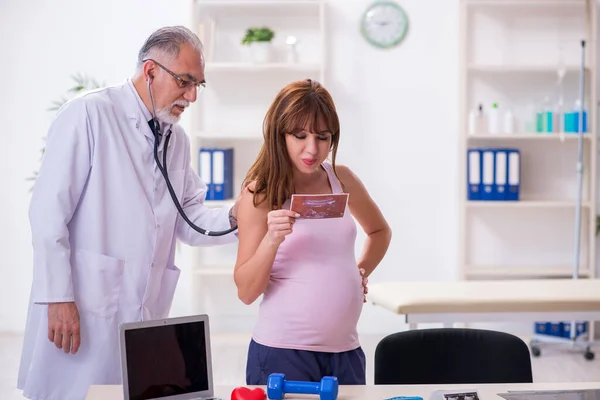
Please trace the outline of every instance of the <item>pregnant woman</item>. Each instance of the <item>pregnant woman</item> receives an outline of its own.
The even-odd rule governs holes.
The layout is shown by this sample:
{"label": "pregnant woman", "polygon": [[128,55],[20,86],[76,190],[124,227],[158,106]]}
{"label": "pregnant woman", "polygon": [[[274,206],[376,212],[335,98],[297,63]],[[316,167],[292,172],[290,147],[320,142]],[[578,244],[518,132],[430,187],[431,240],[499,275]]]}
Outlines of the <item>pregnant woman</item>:
{"label": "pregnant woman", "polygon": [[[336,166],[335,161],[340,135],[340,126],[335,106],[329,92],[316,81],[304,80],[291,83],[280,91],[269,108],[264,121],[264,143],[257,159],[246,177],[238,210],[239,246],[234,276],[239,298],[247,305],[263,295],[258,318],[249,347],[246,373],[247,385],[265,385],[270,373],[284,373],[289,380],[318,381],[324,376],[336,376],[341,384],[366,384],[365,357],[358,340],[357,327],[364,300],[366,280],[385,255],[391,239],[391,229],[359,179],[345,166]],[[349,211],[339,218],[305,219],[289,209],[292,194],[332,194],[347,193]],[[358,263],[355,255],[356,220],[368,237]],[[332,163],[326,161],[331,152]]]}

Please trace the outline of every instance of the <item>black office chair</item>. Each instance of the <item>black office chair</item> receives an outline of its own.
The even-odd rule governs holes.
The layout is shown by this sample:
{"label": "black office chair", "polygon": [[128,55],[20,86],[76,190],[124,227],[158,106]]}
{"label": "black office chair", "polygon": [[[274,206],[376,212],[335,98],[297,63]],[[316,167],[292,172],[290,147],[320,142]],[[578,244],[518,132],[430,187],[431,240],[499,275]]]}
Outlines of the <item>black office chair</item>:
{"label": "black office chair", "polygon": [[441,329],[421,329],[390,334],[381,340],[376,347],[374,365],[374,384],[466,384],[489,383],[533,383],[531,360],[528,346],[519,338],[511,334],[487,330],[473,329],[445,328]]}

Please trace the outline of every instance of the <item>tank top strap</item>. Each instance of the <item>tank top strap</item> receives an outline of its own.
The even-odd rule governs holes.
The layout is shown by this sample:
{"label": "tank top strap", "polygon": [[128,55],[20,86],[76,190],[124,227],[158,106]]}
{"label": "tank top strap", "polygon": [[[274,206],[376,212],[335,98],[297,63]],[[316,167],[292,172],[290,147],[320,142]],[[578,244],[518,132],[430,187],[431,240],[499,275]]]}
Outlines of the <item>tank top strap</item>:
{"label": "tank top strap", "polygon": [[323,162],[322,165],[326,172],[327,172],[329,181],[331,185],[333,194],[334,193],[343,193],[343,190],[340,182],[334,172],[333,167],[330,163],[326,162]]}

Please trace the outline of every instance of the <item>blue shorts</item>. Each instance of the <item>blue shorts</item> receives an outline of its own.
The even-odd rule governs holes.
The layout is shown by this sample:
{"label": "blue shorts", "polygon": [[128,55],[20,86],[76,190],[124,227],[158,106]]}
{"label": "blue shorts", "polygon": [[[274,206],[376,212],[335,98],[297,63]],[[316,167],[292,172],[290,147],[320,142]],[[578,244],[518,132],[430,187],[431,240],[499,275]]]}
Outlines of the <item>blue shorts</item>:
{"label": "blue shorts", "polygon": [[266,385],[268,376],[272,373],[284,373],[287,380],[319,382],[323,376],[336,376],[340,385],[366,385],[366,362],[365,355],[361,347],[349,351],[338,353],[330,353],[268,347],[251,340],[249,346],[246,370],[246,385]]}

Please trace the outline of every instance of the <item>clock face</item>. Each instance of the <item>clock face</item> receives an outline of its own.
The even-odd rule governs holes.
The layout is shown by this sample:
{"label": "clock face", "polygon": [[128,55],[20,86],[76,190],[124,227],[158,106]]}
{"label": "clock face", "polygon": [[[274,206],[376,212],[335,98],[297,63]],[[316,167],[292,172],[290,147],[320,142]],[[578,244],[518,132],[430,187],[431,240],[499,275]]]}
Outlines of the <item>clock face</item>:
{"label": "clock face", "polygon": [[390,48],[399,44],[404,38],[408,29],[408,17],[402,8],[397,4],[391,1],[381,1],[373,4],[367,9],[363,16],[361,23],[361,31],[366,40],[373,45],[380,48]]}

